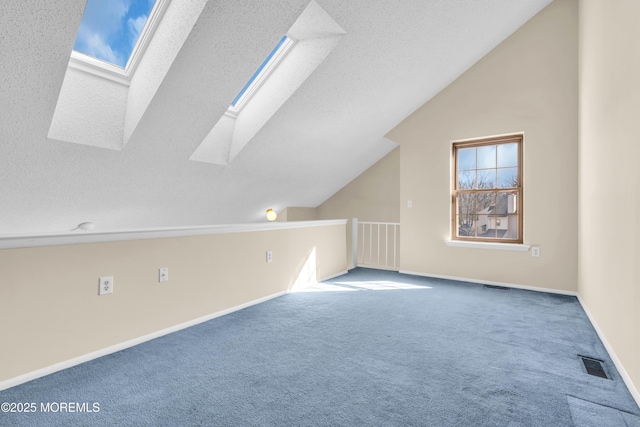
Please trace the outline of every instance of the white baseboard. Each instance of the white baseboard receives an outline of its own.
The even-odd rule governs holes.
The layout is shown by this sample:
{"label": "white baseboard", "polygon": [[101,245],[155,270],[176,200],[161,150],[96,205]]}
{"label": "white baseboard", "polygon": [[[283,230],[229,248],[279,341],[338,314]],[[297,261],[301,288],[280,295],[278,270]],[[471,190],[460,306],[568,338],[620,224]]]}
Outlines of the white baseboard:
{"label": "white baseboard", "polygon": [[578,296],[577,292],[573,291],[560,290],[556,289],[530,286],[500,282],[465,278],[461,277],[449,276],[408,271],[400,270],[400,273],[405,274],[427,277],[451,280],[490,285],[502,286],[526,290],[572,296]]}
{"label": "white baseboard", "polygon": [[68,360],[0,382],[0,391],[10,388],[59,371],[65,369],[87,362],[100,357],[120,351],[151,340],[216,318],[281,296],[286,294],[287,290],[278,293],[270,295],[254,300],[179,324],[133,339]]}
{"label": "white baseboard", "polygon": [[[0,391],[28,382],[33,380],[89,361],[100,357],[120,351],[165,335],[187,328],[242,309],[279,297],[288,293],[288,290],[277,293],[242,304],[164,329],[130,340],[87,354],[43,368],[6,380],[0,382]],[[323,278],[319,281],[325,281],[348,273],[346,270]]]}
{"label": "white baseboard", "polygon": [[379,270],[397,272],[400,270],[396,267],[392,267],[380,265],[370,264],[371,265],[364,264],[360,264],[356,267],[363,268]]}
{"label": "white baseboard", "polygon": [[[81,356],[43,368],[0,382],[0,391],[22,384],[27,382],[89,361],[97,358],[123,350],[145,342],[213,319],[284,295],[288,291],[284,291],[264,297],[217,312],[130,340]],[[576,296],[581,305],[626,385],[636,402],[640,407],[640,393],[633,383],[630,377],[593,317],[581,298],[576,292],[527,286],[498,282],[422,273],[401,270],[400,273],[405,274],[483,284],[497,285],[542,292],[555,293],[565,295]],[[318,282],[326,281],[348,273],[346,270],[323,278]]]}
{"label": "white baseboard", "polygon": [[346,271],[345,269],[344,271],[334,274],[327,276],[321,279],[318,279],[318,282],[322,282],[333,279],[333,278],[341,276],[348,273],[347,269]]}
{"label": "white baseboard", "polygon": [[595,319],[580,296],[578,294],[578,300],[604,346],[615,366],[617,370],[620,374],[625,384],[639,407],[640,407],[640,393],[634,384],[615,352],[613,348],[598,325]]}

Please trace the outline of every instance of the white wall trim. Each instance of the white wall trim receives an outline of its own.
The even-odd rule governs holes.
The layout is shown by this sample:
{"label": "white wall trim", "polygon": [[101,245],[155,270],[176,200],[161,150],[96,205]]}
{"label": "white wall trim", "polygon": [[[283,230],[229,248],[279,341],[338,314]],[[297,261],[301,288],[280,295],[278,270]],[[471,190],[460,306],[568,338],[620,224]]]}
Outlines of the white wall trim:
{"label": "white wall trim", "polygon": [[103,61],[91,57],[76,51],[72,51],[68,65],[68,68],[78,70],[128,87],[130,84],[129,78],[123,69]]}
{"label": "white wall trim", "polygon": [[578,294],[578,300],[600,339],[628,389],[638,406],[640,406],[640,393],[634,384],[631,378],[625,369],[619,358],[617,356],[612,345],[607,340],[603,332],[598,325],[595,319],[587,307],[582,298]]}
{"label": "white wall trim", "polygon": [[283,291],[226,309],[182,323],[136,338],[111,346],[77,357],[6,380],[0,382],[0,391],[40,378],[45,376],[89,361],[110,354],[138,345],[156,338],[202,323],[263,302],[285,295],[289,291]]}
{"label": "white wall trim", "polygon": [[7,249],[75,244],[135,240],[205,235],[265,231],[338,225],[347,224],[347,219],[334,220],[306,221],[235,224],[185,227],[175,227],[127,230],[103,232],[92,232],[88,233],[80,231],[73,232],[26,235],[12,235],[0,236],[0,249]]}
{"label": "white wall trim", "polygon": [[318,282],[322,282],[327,281],[340,276],[347,274],[349,272],[346,270],[339,272],[338,273],[327,276],[321,279],[318,279]]}
{"label": "white wall trim", "polygon": [[358,264],[358,229],[359,223],[358,218],[352,218],[351,229],[352,238],[351,239],[352,248],[351,259],[351,263],[350,268],[355,268]]}
{"label": "white wall trim", "polygon": [[553,293],[556,294],[572,296],[578,296],[577,292],[571,291],[548,288],[538,287],[500,282],[459,277],[424,273],[400,270],[399,273],[406,274],[427,277],[450,280],[467,282],[480,284],[484,284],[508,287],[539,292]]}
{"label": "white wall trim", "polygon": [[529,251],[531,245],[521,244],[495,243],[491,242],[475,242],[471,241],[451,240],[445,240],[445,245],[453,247],[460,247],[480,249],[490,249],[499,250],[516,251],[520,251],[524,252]]}
{"label": "white wall trim", "polygon": [[523,139],[526,132],[522,131],[517,131],[515,132],[507,133],[477,137],[473,137],[453,140],[449,142],[452,146],[455,143],[483,140],[486,139],[495,139],[513,136],[522,136]]}

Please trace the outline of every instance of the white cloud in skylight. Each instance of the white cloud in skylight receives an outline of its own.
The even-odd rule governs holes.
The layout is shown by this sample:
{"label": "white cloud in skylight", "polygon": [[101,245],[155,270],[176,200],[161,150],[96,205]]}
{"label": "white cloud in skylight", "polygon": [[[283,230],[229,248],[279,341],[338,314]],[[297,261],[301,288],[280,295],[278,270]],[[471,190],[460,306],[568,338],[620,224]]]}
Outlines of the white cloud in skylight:
{"label": "white cloud in skylight", "polygon": [[78,40],[74,49],[93,57],[104,60],[111,63],[119,65],[122,63],[122,56],[113,51],[111,47],[106,42],[99,33],[90,32],[85,30],[78,33],[78,39],[82,41],[78,47]]}
{"label": "white cloud in skylight", "polygon": [[127,22],[129,31],[130,44],[133,49],[147,20],[149,16],[143,15],[136,18],[129,18]]}
{"label": "white cloud in skylight", "polygon": [[153,7],[156,0],[88,0],[74,46],[74,50],[121,67],[125,66]]}

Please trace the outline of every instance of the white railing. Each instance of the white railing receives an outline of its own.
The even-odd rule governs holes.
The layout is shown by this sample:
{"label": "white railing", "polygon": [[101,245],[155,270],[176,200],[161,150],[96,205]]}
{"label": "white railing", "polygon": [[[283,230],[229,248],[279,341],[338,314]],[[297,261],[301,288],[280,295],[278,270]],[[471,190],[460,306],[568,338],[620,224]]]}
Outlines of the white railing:
{"label": "white railing", "polygon": [[398,270],[399,262],[399,223],[377,222],[372,222],[358,221],[355,217],[352,221],[352,228],[353,236],[352,240],[354,265],[371,268]]}

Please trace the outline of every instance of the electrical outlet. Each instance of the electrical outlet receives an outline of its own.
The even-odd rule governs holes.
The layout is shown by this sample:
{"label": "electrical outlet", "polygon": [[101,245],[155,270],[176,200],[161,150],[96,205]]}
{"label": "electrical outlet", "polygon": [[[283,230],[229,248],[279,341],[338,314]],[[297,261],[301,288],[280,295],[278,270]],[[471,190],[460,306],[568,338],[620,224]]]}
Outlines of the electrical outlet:
{"label": "electrical outlet", "polygon": [[267,251],[266,254],[266,261],[267,263],[271,263],[273,259],[272,251]]}
{"label": "electrical outlet", "polygon": [[99,280],[99,295],[103,295],[112,294],[113,292],[113,276],[110,276],[106,277],[100,277]]}
{"label": "electrical outlet", "polygon": [[540,247],[534,246],[530,249],[532,250],[532,256],[535,257],[540,257],[541,253]]}
{"label": "electrical outlet", "polygon": [[159,271],[159,282],[167,282],[169,279],[169,275],[168,277],[169,271],[168,273],[168,268],[160,268]]}
{"label": "electrical outlet", "polygon": [[412,207],[412,200],[407,200],[407,207],[410,208]]}

